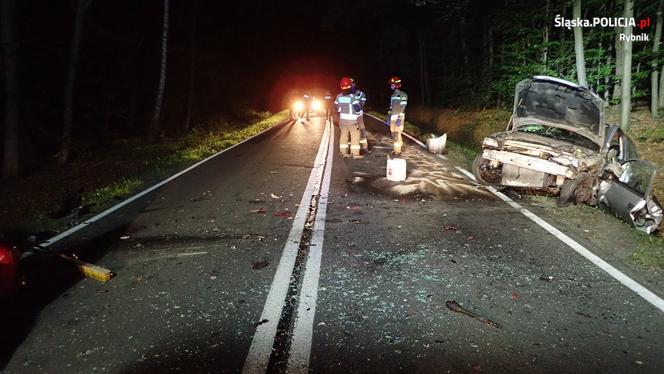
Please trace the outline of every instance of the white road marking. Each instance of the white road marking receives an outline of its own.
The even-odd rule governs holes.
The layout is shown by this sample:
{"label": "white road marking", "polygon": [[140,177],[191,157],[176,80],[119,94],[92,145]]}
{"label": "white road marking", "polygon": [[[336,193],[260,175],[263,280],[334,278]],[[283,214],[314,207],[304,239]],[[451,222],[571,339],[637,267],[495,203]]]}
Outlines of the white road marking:
{"label": "white road marking", "polygon": [[181,171],[143,191],[107,209],[85,221],[41,243],[42,246],[48,246],[72,234],[121,208],[155,190],[184,174],[199,166],[220,155],[255,138],[272,129],[290,120],[290,119],[280,122],[241,142],[231,146],[202,160]]}
{"label": "white road marking", "polygon": [[203,251],[199,252],[192,252],[182,253],[176,254],[176,257],[181,257],[192,256],[208,254],[208,252],[206,251]]}
{"label": "white road marking", "polygon": [[267,322],[258,325],[242,370],[243,373],[265,373],[268,366],[273,347],[278,325],[283,309],[298,251],[301,237],[304,229],[305,222],[312,199],[320,185],[327,155],[331,126],[327,121],[326,126],[312,170],[297,211],[272,283],[270,288],[264,308],[259,320]]}
{"label": "white road marking", "polygon": [[[664,312],[664,300],[617,269],[590,251],[550,224],[523,207],[491,186],[485,186],[488,190],[512,207],[518,210],[527,217],[573,249],[578,253],[606,272],[625,286],[636,293],[652,305]],[[472,180],[476,181],[474,175],[463,168],[457,166],[456,168]],[[410,135],[405,133],[403,134],[412,139],[424,148],[428,148],[423,143],[417,140]],[[367,114],[371,117],[385,124],[380,118]],[[437,155],[440,159],[447,160],[444,155]]]}
{"label": "white road marking", "polygon": [[[606,272],[625,286],[636,293],[651,304],[662,311],[664,311],[664,300],[635,281],[587,249],[553,226],[534,214],[491,186],[486,188],[502,200],[519,211],[527,217],[581,255]],[[475,182],[475,176],[468,171],[458,166],[456,168]]]}
{"label": "white road marking", "polygon": [[311,241],[301,288],[299,301],[291,341],[287,373],[307,373],[309,369],[309,364],[313,333],[313,326],[317,301],[322,253],[323,249],[326,216],[334,152],[334,136],[330,136],[326,165],[319,197],[315,220],[313,225]]}

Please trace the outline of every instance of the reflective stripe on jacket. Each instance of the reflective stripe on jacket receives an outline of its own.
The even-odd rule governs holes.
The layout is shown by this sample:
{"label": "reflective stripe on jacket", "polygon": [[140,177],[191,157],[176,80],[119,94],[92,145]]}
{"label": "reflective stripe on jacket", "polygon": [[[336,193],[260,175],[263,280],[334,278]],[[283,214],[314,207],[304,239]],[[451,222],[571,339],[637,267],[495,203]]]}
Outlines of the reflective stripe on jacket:
{"label": "reflective stripe on jacket", "polygon": [[352,94],[338,94],[334,102],[337,111],[340,115],[340,119],[349,120],[355,120],[359,117],[360,113],[353,107],[360,104],[360,101]]}
{"label": "reflective stripe on jacket", "polygon": [[407,103],[408,95],[404,92],[396,88],[393,93],[390,100],[390,111],[392,115],[404,113]]}

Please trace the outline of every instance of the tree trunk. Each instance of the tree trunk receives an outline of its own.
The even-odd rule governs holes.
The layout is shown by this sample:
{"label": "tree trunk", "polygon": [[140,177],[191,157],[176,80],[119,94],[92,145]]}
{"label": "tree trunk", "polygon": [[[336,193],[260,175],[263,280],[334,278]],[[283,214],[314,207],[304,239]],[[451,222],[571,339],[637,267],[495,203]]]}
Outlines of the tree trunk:
{"label": "tree trunk", "polygon": [[624,43],[619,40],[619,35],[625,30],[621,28],[616,28],[615,41],[615,54],[616,58],[615,71],[614,87],[612,96],[614,99],[621,97],[622,90],[621,88],[624,60]]}
{"label": "tree trunk", "polygon": [[[621,127],[623,131],[627,131],[630,125],[629,121],[629,117],[631,109],[631,77],[632,55],[632,42],[627,43],[627,41],[623,47],[623,66],[622,85],[621,108]],[[633,18],[633,12],[634,0],[625,0],[624,11],[623,17],[628,18]],[[632,26],[625,27],[625,36],[629,39],[632,34]]]}
{"label": "tree trunk", "polygon": [[[609,86],[610,82],[609,74],[607,74],[604,79],[604,100],[608,103],[611,98],[610,94],[610,90]],[[608,70],[609,69],[612,62],[613,53],[613,49],[611,41],[609,41],[609,44],[607,54],[607,60],[606,64]]]}
{"label": "tree trunk", "polygon": [[9,177],[17,176],[20,170],[19,157],[19,121],[18,98],[18,60],[16,55],[15,30],[15,0],[2,0],[2,14],[1,18],[2,26],[2,40],[4,60],[4,65],[3,69],[4,77],[4,95],[5,99],[4,112],[4,147],[2,165],[2,177]]}
{"label": "tree trunk", "polygon": [[658,110],[659,84],[657,56],[659,50],[662,31],[662,16],[664,0],[660,0],[657,12],[657,20],[655,33],[653,47],[653,56],[651,79],[651,114],[653,118],[658,117]]}
{"label": "tree trunk", "polygon": [[154,106],[153,114],[150,122],[149,133],[149,138],[152,142],[157,138],[160,132],[160,124],[161,110],[165,86],[167,62],[168,37],[169,19],[169,0],[164,0],[163,20],[162,31],[161,59],[160,68],[160,76],[157,93]]}
{"label": "tree trunk", "polygon": [[75,23],[72,38],[70,56],[68,64],[67,82],[65,88],[65,98],[63,118],[63,130],[61,147],[58,158],[58,163],[63,164],[68,162],[71,150],[73,126],[73,103],[76,75],[79,53],[84,15],[92,0],[77,0],[75,14]]}
{"label": "tree trunk", "polygon": [[[543,35],[543,44],[544,46],[543,51],[542,62],[546,71],[548,64],[548,53],[549,31],[549,22],[547,21],[544,28]],[[546,20],[549,20],[549,16],[550,0],[546,0],[546,9],[545,7]]]}
{"label": "tree trunk", "polygon": [[[576,60],[577,76],[579,85],[586,87],[588,86],[586,78],[585,59],[584,55],[583,36],[582,27],[574,27],[574,36],[575,52]],[[573,18],[581,18],[581,0],[575,0],[573,6]]]}
{"label": "tree trunk", "polygon": [[488,58],[489,74],[493,74],[494,60],[494,47],[493,28],[491,24],[489,24],[488,29]]}
{"label": "tree trunk", "polygon": [[662,66],[660,74],[660,79],[659,86],[660,88],[658,94],[659,94],[658,105],[659,103],[659,108],[664,108],[664,66]]}
{"label": "tree trunk", "polygon": [[196,43],[197,21],[197,16],[198,4],[197,0],[194,0],[194,5],[192,21],[191,41],[190,64],[189,85],[188,90],[188,94],[187,109],[185,123],[185,133],[191,129],[191,124],[192,110],[194,95],[194,91],[196,67],[195,61],[196,59]]}
{"label": "tree trunk", "polygon": [[421,99],[424,104],[429,104],[431,100],[429,87],[428,76],[428,71],[426,49],[425,41],[421,32],[418,36],[419,58],[420,77]]}

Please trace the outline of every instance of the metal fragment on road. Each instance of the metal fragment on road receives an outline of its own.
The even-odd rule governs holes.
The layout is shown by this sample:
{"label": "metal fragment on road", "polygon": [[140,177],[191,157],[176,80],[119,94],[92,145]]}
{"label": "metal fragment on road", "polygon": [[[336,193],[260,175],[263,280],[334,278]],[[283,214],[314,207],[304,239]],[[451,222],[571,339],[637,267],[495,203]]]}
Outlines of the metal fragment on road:
{"label": "metal fragment on road", "polygon": [[501,325],[489,319],[483,317],[465,308],[456,302],[457,301],[447,301],[445,304],[447,308],[455,312],[463,314],[480,321],[490,326],[495,327],[499,329],[503,329]]}
{"label": "metal fragment on road", "polygon": [[251,265],[252,269],[255,270],[259,270],[269,265],[269,261],[265,260],[260,260],[258,261],[253,261]]}

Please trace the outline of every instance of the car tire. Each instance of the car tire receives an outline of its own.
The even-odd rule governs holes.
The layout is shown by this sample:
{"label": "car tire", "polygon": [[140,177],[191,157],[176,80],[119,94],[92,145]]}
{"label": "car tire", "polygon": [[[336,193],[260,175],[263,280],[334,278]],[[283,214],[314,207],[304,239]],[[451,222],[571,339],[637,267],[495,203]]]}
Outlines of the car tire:
{"label": "car tire", "polygon": [[495,186],[499,185],[498,183],[487,180],[486,179],[482,177],[481,165],[482,161],[482,153],[479,153],[473,162],[472,169],[473,174],[475,177],[477,182],[487,185]]}
{"label": "car tire", "polygon": [[592,190],[593,178],[587,173],[583,172],[578,174],[575,178],[566,180],[563,184],[557,201],[559,205],[566,205],[573,202],[577,204],[589,202],[592,198]]}

